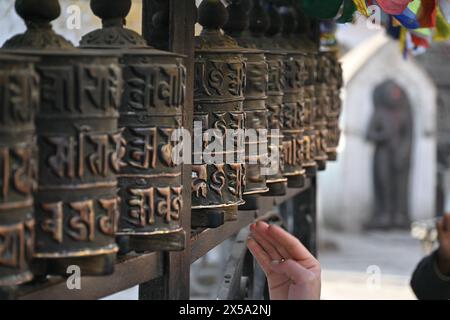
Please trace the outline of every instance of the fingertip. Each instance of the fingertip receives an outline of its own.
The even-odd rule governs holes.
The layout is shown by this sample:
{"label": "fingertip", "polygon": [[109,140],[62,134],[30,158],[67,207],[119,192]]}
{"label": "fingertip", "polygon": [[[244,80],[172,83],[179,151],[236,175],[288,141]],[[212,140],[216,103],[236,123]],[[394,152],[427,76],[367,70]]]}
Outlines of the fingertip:
{"label": "fingertip", "polygon": [[258,221],[256,224],[256,230],[259,231],[263,232],[267,231],[268,227],[269,227],[269,223],[268,225],[267,223],[262,221]]}
{"label": "fingertip", "polygon": [[272,234],[282,231],[285,232],[285,230],[280,227],[276,225],[269,225],[267,229],[267,233],[268,231],[271,235]]}
{"label": "fingertip", "polygon": [[256,241],[256,240],[250,237],[247,240],[247,246],[250,247],[254,248],[259,247],[259,245]]}
{"label": "fingertip", "polygon": [[267,227],[272,230],[275,229],[281,229],[278,225],[272,224]]}
{"label": "fingertip", "polygon": [[256,223],[256,227],[265,227],[267,224],[263,221],[257,221]]}

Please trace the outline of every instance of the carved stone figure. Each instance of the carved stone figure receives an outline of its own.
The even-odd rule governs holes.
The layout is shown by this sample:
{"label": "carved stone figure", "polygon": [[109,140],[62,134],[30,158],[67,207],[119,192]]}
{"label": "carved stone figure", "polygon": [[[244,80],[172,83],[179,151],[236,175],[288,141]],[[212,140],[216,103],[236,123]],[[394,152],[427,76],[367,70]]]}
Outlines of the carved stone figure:
{"label": "carved stone figure", "polygon": [[375,203],[373,215],[367,226],[369,228],[409,228],[408,203],[408,197],[409,175],[411,158],[413,123],[410,103],[404,90],[391,79],[376,87],[373,95],[374,103],[374,112],[370,124],[367,136],[368,140],[374,143],[375,151],[373,164]]}

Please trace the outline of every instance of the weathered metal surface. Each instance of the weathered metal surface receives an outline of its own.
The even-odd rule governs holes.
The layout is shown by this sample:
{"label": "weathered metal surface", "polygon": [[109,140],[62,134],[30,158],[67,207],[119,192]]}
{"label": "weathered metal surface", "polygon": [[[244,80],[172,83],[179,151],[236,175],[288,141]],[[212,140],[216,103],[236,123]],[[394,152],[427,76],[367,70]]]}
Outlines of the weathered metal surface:
{"label": "weathered metal surface", "polygon": [[317,62],[315,54],[308,54],[306,62],[306,66],[308,74],[308,78],[305,82],[305,86],[304,90],[305,94],[304,101],[304,125],[305,129],[304,138],[304,166],[307,172],[308,176],[315,176],[318,166],[316,159],[317,154],[316,149],[317,144],[316,139],[315,120],[316,106],[317,106],[316,102],[315,87],[314,83],[316,76],[316,66]]}
{"label": "weathered metal surface", "polygon": [[244,102],[246,137],[245,145],[246,147],[246,155],[245,159],[246,167],[246,183],[244,193],[244,199],[247,203],[239,208],[242,210],[255,210],[257,202],[255,196],[269,191],[266,182],[266,176],[263,171],[264,166],[267,168],[268,152],[268,136],[267,132],[268,128],[267,98],[269,77],[268,78],[269,68],[264,52],[256,49],[256,45],[252,44],[245,35],[249,21],[249,16],[250,2],[246,1],[233,1],[227,8],[229,15],[228,23],[224,27],[224,31],[235,39],[241,47],[254,49],[243,54],[246,61],[246,83],[244,93]]}
{"label": "weathered metal surface", "polygon": [[13,37],[4,44],[4,48],[51,49],[57,48],[69,50],[73,48],[72,44],[61,36],[55,33],[51,26],[50,21],[54,20],[60,16],[61,10],[58,0],[48,0],[44,1],[34,0],[16,0],[15,8],[20,17],[24,19],[27,29],[23,34],[20,34]]}
{"label": "weathered metal surface", "polygon": [[269,67],[269,73],[268,96],[267,103],[269,130],[276,130],[274,131],[269,131],[268,140],[269,138],[269,159],[273,160],[277,158],[278,162],[272,164],[277,170],[275,174],[268,176],[266,182],[269,188],[268,196],[282,196],[286,194],[287,180],[283,175],[284,169],[284,151],[283,142],[284,138],[283,131],[283,121],[284,79],[284,54],[276,51],[266,51],[266,57]]}
{"label": "weathered metal surface", "polygon": [[[169,50],[174,39],[170,37],[171,21],[171,8],[171,0],[143,0],[142,26],[143,24],[142,34],[149,44],[154,47],[163,50]],[[177,21],[178,25],[183,24],[184,21]],[[175,26],[175,21],[172,21],[173,29]],[[178,10],[182,10],[183,6],[180,6]],[[191,5],[196,6],[193,0]],[[193,33],[191,36],[193,38]],[[196,9],[196,7],[192,9]]]}
{"label": "weathered metal surface", "polygon": [[340,96],[340,92],[343,85],[342,74],[342,68],[337,56],[337,52],[331,50],[326,54],[330,62],[331,71],[329,80],[327,81],[328,87],[329,104],[326,112],[327,124],[327,139],[326,144],[328,160],[334,161],[337,160],[337,149],[339,145],[341,133],[339,121],[342,109],[342,102]]}
{"label": "weathered metal surface", "polygon": [[304,186],[306,178],[306,171],[303,165],[303,142],[304,128],[303,123],[304,113],[302,101],[304,96],[303,80],[305,75],[305,54],[295,48],[292,43],[292,34],[295,29],[295,20],[290,11],[285,7],[278,8],[269,1],[268,12],[271,22],[271,27],[265,32],[268,37],[273,38],[272,43],[275,47],[282,50],[286,55],[284,59],[284,82],[283,112],[283,146],[284,174],[288,179],[288,186],[294,188],[300,188]]}
{"label": "weathered metal surface", "polygon": [[[112,272],[114,259],[117,249],[114,239],[119,211],[116,174],[119,168],[122,151],[121,142],[121,134],[117,127],[118,112],[121,92],[121,72],[118,66],[118,57],[98,51],[92,52],[62,52],[38,51],[41,61],[37,67],[41,79],[41,108],[36,118],[39,153],[39,169],[38,190],[36,194],[35,209],[37,227],[36,236],[35,259],[47,261],[46,273],[66,274],[68,264],[78,264],[84,274],[103,274]],[[91,265],[97,257],[100,263]]]}
{"label": "weathered metal surface", "polygon": [[327,151],[327,138],[328,134],[327,125],[327,110],[330,103],[330,98],[328,94],[328,85],[327,83],[329,79],[331,70],[331,65],[329,60],[324,52],[319,52],[317,56],[317,73],[315,85],[315,99],[316,97],[314,120],[314,125],[316,137],[316,154],[315,158],[319,170],[325,170],[328,158]]}
{"label": "weathered metal surface", "polygon": [[0,102],[2,110],[0,118],[0,162],[1,170],[0,217],[0,292],[2,287],[17,285],[31,280],[33,276],[30,270],[30,264],[32,257],[34,244],[35,222],[33,211],[33,195],[36,185],[36,175],[37,171],[36,162],[37,152],[36,147],[34,117],[39,104],[38,77],[33,68],[32,60],[23,58],[0,54]]}
{"label": "weathered metal surface", "polygon": [[[151,279],[158,277],[161,281],[148,284],[148,291],[158,291],[164,293],[160,297],[169,298],[177,299],[181,296],[176,292],[183,291],[184,293],[183,297],[188,297],[189,288],[188,279],[177,278],[174,274],[181,274],[185,275],[189,273],[188,269],[185,265],[186,261],[173,260],[168,257],[179,253],[161,254],[163,255],[151,253],[132,257],[129,261],[119,262],[116,273],[106,279],[110,285],[100,286],[100,281],[86,277],[88,282],[87,287],[80,291],[78,290],[68,292],[64,281],[61,281],[59,277],[56,280],[57,284],[53,286],[55,278],[50,277],[50,281],[36,281],[35,283],[25,286],[23,291],[28,293],[23,297],[37,299],[46,298],[97,298]],[[208,229],[203,231],[201,235],[192,239],[193,246],[192,255],[192,261],[205,253],[241,228],[249,224],[253,218],[251,214],[240,215],[238,220],[227,224],[218,229]],[[55,35],[47,23],[40,23],[44,20],[52,20],[40,17],[32,25],[37,28],[33,30],[37,38],[41,34],[45,34],[40,40],[34,43],[39,43],[37,47],[55,48],[72,50],[66,41]],[[193,25],[193,14],[188,14],[186,18],[180,14],[178,19],[171,21],[170,30],[171,37],[169,41],[172,48],[175,43],[179,43],[180,29],[182,29],[188,24],[189,26]],[[89,270],[90,266],[97,265],[94,273],[98,274],[99,266],[105,267],[105,263],[110,267],[113,263],[113,255],[109,255],[110,259],[90,259],[93,257],[86,257],[87,260],[72,260],[71,263],[80,264],[82,271]],[[303,192],[303,189],[291,189],[284,198],[260,198],[261,214],[274,204],[281,202],[292,197],[292,192]],[[171,12],[171,19],[173,15],[173,8],[179,8],[178,12],[184,8],[189,1],[174,0],[170,0]],[[99,64],[100,60],[106,59],[117,60],[111,56],[108,58],[97,52],[95,58],[90,58],[88,63]],[[154,14],[152,21],[155,26],[160,26],[167,12],[163,10],[164,17]],[[52,270],[64,270],[63,265],[65,262],[61,261],[57,263],[56,261],[51,264]],[[55,55],[61,55],[61,52],[48,52],[43,58],[48,62],[55,59],[49,57]],[[280,64],[280,59],[284,55],[279,52],[273,51],[275,64]],[[47,1],[29,0],[46,10]],[[187,43],[181,45],[175,44],[180,49],[183,45],[189,47],[192,43],[189,35],[186,35]],[[168,1],[164,0],[153,0],[165,8]],[[71,82],[61,81],[62,85],[60,90],[67,90],[65,84]],[[77,55],[74,58],[76,64],[83,59]],[[63,59],[69,64],[74,60],[66,57]],[[131,53],[130,59],[136,58],[140,55]],[[93,197],[89,192],[84,192],[87,198]],[[230,218],[236,217],[232,207]],[[120,158],[121,152],[118,147],[116,155]],[[278,98],[283,95],[279,90],[273,90],[278,93]],[[282,74],[282,68],[275,66],[279,73]],[[194,81],[188,81],[188,86],[192,86]],[[20,41],[24,45],[31,42],[27,41]],[[214,20],[218,17],[215,14],[211,16]],[[189,54],[191,61],[193,60],[193,54]],[[88,95],[95,100],[96,95]],[[191,251],[187,250],[185,255],[189,255]],[[45,270],[41,268],[40,273],[45,273]],[[84,57],[89,53],[86,52],[81,55]],[[29,55],[36,55],[36,52],[29,53]],[[88,96],[80,93],[79,97]],[[104,114],[98,118],[99,119],[104,119]],[[145,267],[145,272],[140,272],[143,267]],[[179,35],[172,39],[174,33]],[[184,194],[185,198],[190,196],[190,194]],[[243,274],[247,276],[244,266]],[[60,40],[52,40],[56,36]],[[78,90],[80,88],[76,85],[74,89]],[[185,119],[190,117],[185,115],[182,117]],[[48,3],[54,3],[57,1],[48,1]],[[244,280],[241,284],[249,283]],[[271,58],[267,58],[269,65]],[[104,89],[108,92],[108,85]],[[86,91],[92,92],[89,87]],[[131,255],[127,255],[126,259],[130,258]],[[64,161],[65,168],[69,168],[68,167]],[[38,13],[41,9],[35,9]],[[190,27],[186,27],[187,30],[191,30]],[[66,104],[70,108],[72,104]],[[141,298],[146,297],[142,293]],[[167,46],[164,44],[157,47]],[[48,94],[51,91],[45,90]],[[186,179],[183,184],[186,186]],[[66,191],[69,194],[73,191]],[[243,288],[243,285],[236,288]],[[31,22],[27,20],[27,25]],[[99,84],[103,82],[99,79]],[[81,104],[76,104],[76,106],[81,106]],[[166,43],[165,40],[160,43]],[[77,65],[72,68],[78,68]],[[97,125],[97,119],[94,123]],[[146,262],[148,267],[144,266]],[[235,291],[230,293],[234,295]],[[32,36],[31,40],[35,41]],[[116,65],[117,61],[112,64]],[[195,68],[187,68],[192,70]],[[270,97],[270,89],[268,94]],[[97,95],[100,97],[105,95]],[[282,119],[281,115],[278,119]],[[96,154],[95,150],[92,154]],[[96,222],[100,222],[99,218]],[[70,226],[66,229],[70,230]],[[171,274],[170,278],[167,274]],[[183,287],[180,291],[179,287]],[[283,82],[279,81],[280,85]],[[118,106],[120,101],[117,101]],[[194,90],[187,90],[192,92]],[[188,95],[193,93],[186,93]],[[20,2],[26,2],[26,0]],[[144,2],[149,3],[149,1]]]}
{"label": "weathered metal surface", "polygon": [[315,85],[314,87],[317,71],[317,58],[318,46],[309,38],[310,28],[310,19],[304,15],[303,16],[299,3],[294,4],[297,27],[292,37],[292,45],[298,50],[305,54],[305,63],[306,71],[303,80],[303,90],[302,105],[304,114],[303,123],[304,127],[303,146],[303,166],[310,177],[314,176],[317,172],[316,153],[316,145],[315,116],[316,108]]}
{"label": "weathered metal surface", "polygon": [[[244,185],[244,150],[242,134],[233,134],[233,130],[244,130],[245,115],[243,107],[245,82],[246,66],[242,50],[234,39],[222,34],[221,27],[226,23],[227,15],[226,9],[219,0],[204,0],[199,8],[199,21],[203,28],[201,35],[196,38],[195,82],[194,99],[194,135],[192,187],[192,218],[193,226],[218,226],[225,220],[232,220],[236,218],[238,206],[244,203],[242,196]],[[203,141],[207,129],[215,129],[213,135],[218,137],[211,137],[219,151],[215,152],[215,159],[209,165],[204,158],[202,150],[209,150],[213,143]],[[196,123],[201,124],[200,128],[195,128]]]}
{"label": "weathered metal surface", "polygon": [[129,237],[128,249],[138,251],[183,250],[185,242],[185,234],[180,222],[180,216],[183,209],[181,174],[181,164],[175,162],[173,148],[175,143],[171,136],[182,127],[182,115],[185,98],[186,78],[186,71],[180,56],[150,48],[140,35],[124,27],[123,22],[131,7],[131,0],[123,0],[118,7],[110,1],[91,0],[91,5],[95,14],[103,19],[103,28],[92,32],[83,37],[80,45],[85,48],[123,49],[121,63],[124,81],[124,92],[120,106],[119,128],[122,133],[122,142],[123,156],[118,177],[121,215],[117,235],[121,237]]}
{"label": "weathered metal surface", "polygon": [[[57,17],[60,11],[58,1],[38,2],[30,0],[17,2],[18,11],[30,29],[24,35],[15,38],[23,40],[8,42],[8,48],[27,48],[31,46],[36,50],[14,50],[18,54],[37,56],[40,60],[36,67],[41,80],[40,91],[40,109],[36,117],[36,128],[39,159],[38,187],[35,197],[36,234],[33,271],[39,274],[66,274],[68,265],[78,265],[84,275],[110,274],[113,270],[117,248],[114,239],[119,211],[116,174],[119,170],[122,153],[120,132],[117,127],[118,111],[122,90],[122,77],[117,54],[110,54],[100,51],[83,52],[69,47],[68,43],[47,29],[51,20]],[[41,31],[44,36],[37,43],[27,38],[38,35]]]}
{"label": "weathered metal surface", "polygon": [[239,43],[244,47],[260,49],[264,51],[268,68],[268,81],[266,107],[268,122],[268,156],[271,162],[270,167],[275,170],[275,173],[266,177],[266,183],[270,191],[262,195],[266,196],[281,196],[286,194],[286,185],[287,179],[283,175],[284,164],[283,161],[283,112],[282,114],[284,91],[284,65],[283,60],[286,56],[281,50],[273,48],[272,41],[264,35],[270,26],[270,20],[263,6],[261,1],[253,1],[249,11],[249,20],[248,29],[238,39]]}

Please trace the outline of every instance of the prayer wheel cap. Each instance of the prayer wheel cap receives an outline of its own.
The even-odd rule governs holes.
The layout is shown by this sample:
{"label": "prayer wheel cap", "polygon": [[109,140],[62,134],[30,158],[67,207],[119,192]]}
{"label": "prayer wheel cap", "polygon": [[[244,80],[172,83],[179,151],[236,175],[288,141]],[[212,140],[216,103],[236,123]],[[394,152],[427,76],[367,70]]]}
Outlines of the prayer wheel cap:
{"label": "prayer wheel cap", "polygon": [[269,22],[270,20],[269,26],[266,32],[266,36],[268,37],[272,37],[276,35],[280,32],[282,25],[282,20],[280,15],[278,11],[273,5],[269,5],[268,11],[267,11]]}
{"label": "prayer wheel cap", "polygon": [[80,42],[80,47],[85,48],[103,48],[107,49],[118,48],[124,49],[139,48],[149,48],[144,38],[136,32],[130,29],[125,28],[126,18],[130,11],[132,3],[132,0],[91,0],[90,4],[91,8],[95,15],[102,19],[103,28],[95,30],[83,36]]}
{"label": "prayer wheel cap", "polygon": [[220,29],[227,23],[228,19],[228,12],[223,4],[220,0],[204,0],[201,4],[198,9],[199,18],[199,22],[205,29],[210,30],[216,30]]}
{"label": "prayer wheel cap", "polygon": [[94,14],[104,20],[112,19],[117,18],[125,18],[129,13],[131,8],[132,2],[131,0],[92,0],[90,5],[92,10]]}
{"label": "prayer wheel cap", "polygon": [[58,0],[16,0],[15,5],[16,12],[24,21],[28,29],[24,33],[14,36],[3,44],[3,48],[12,49],[57,49],[72,50],[74,47],[70,42],[61,36],[55,33],[51,26],[50,22],[58,18],[61,13],[61,9]]}
{"label": "prayer wheel cap", "polygon": [[249,24],[248,14],[250,9],[249,0],[244,0],[242,1],[233,1],[227,8],[228,14],[229,12],[229,17],[227,22],[224,26],[224,30],[228,33],[232,35],[237,34],[235,35],[239,35],[248,28]]}
{"label": "prayer wheel cap", "polygon": [[16,13],[26,21],[31,21],[36,22],[40,21],[49,22],[58,18],[61,13],[61,8],[59,4],[58,0],[44,0],[46,1],[38,0],[17,0],[15,4]]}
{"label": "prayer wheel cap", "polygon": [[260,0],[257,0],[253,2],[255,3],[251,9],[250,13],[250,17],[249,30],[256,36],[262,36],[267,30],[269,28],[270,20],[268,15],[261,4]]}
{"label": "prayer wheel cap", "polygon": [[297,27],[296,14],[292,8],[283,6],[284,7],[280,7],[279,11],[282,21],[283,21],[282,26],[282,33],[285,34],[291,34],[295,31]]}

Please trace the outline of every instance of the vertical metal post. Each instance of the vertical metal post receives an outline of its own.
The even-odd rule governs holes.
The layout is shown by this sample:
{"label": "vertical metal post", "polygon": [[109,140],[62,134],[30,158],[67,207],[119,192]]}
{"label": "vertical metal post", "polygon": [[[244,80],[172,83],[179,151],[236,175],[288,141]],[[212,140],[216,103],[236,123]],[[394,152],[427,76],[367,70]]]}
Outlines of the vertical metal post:
{"label": "vertical metal post", "polygon": [[[196,19],[196,11],[195,0],[143,0],[143,34],[147,41],[151,42],[155,35],[155,26],[154,21],[160,21],[158,38],[165,38],[170,40],[166,43],[162,42],[153,42],[158,49],[168,50],[186,56],[184,63],[187,69],[186,101],[183,118],[183,127],[192,133],[193,119],[194,55],[194,27]],[[187,237],[185,250],[181,252],[164,253],[164,277],[139,285],[139,299],[189,299],[190,254],[191,250],[190,241],[191,219],[191,189],[186,187],[183,197],[184,206],[181,223]],[[191,186],[191,166],[186,164],[183,167],[183,185]],[[163,27],[164,20],[169,23],[168,27]],[[159,14],[159,20],[153,19],[155,14]],[[166,1],[169,3],[168,11]]]}

